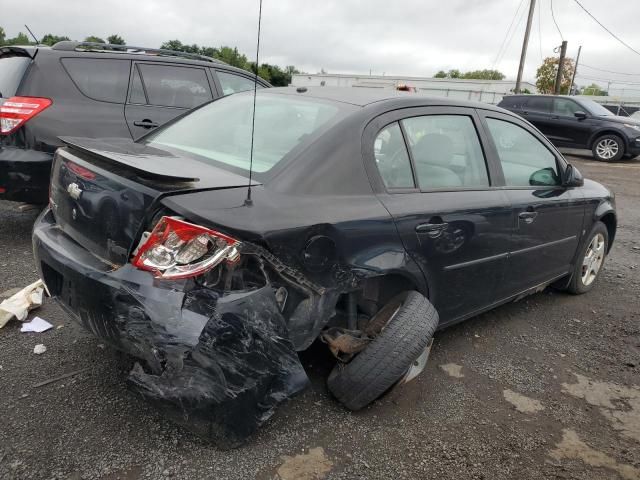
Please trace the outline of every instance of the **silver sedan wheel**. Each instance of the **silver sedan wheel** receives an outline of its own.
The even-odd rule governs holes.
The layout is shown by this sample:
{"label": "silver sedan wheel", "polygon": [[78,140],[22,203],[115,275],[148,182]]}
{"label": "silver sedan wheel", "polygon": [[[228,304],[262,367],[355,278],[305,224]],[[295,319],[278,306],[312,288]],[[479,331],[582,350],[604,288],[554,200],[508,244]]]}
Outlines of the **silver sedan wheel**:
{"label": "silver sedan wheel", "polygon": [[605,238],[601,233],[597,233],[593,238],[586,251],[582,264],[582,273],[581,278],[582,282],[585,286],[589,286],[596,278],[604,260],[605,254]]}
{"label": "silver sedan wheel", "polygon": [[616,156],[619,150],[619,146],[617,142],[610,138],[605,138],[599,142],[596,146],[596,152],[599,157],[605,159],[610,159]]}

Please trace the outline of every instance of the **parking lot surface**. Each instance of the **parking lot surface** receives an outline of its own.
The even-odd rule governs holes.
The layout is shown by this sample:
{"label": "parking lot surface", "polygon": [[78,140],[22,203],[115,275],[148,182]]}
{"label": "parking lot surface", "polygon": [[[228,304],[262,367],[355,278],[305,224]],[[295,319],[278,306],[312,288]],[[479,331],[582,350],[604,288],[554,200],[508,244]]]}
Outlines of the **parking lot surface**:
{"label": "parking lot surface", "polygon": [[[301,355],[312,380],[312,388],[283,406],[243,448],[223,452],[169,422],[126,387],[127,361],[74,324],[50,299],[36,313],[56,326],[43,334],[20,333],[20,322],[13,321],[0,331],[0,478],[33,479],[126,479],[149,478],[281,479],[464,479],[468,478],[505,479],[640,479],[640,188],[640,159],[609,164],[595,162],[587,156],[568,156],[584,175],[606,184],[616,192],[619,220],[616,242],[597,286],[587,295],[575,296],[548,290],[480,316],[437,334],[427,368],[416,380],[393,391],[361,412],[351,414],[330,397],[323,382],[332,365],[325,348],[318,346]],[[18,212],[14,204],[0,202],[0,292],[5,295],[36,280],[29,232],[37,212]],[[83,369],[80,374],[39,387],[35,384]],[[35,344],[44,344],[48,350],[42,355],[33,354]]]}

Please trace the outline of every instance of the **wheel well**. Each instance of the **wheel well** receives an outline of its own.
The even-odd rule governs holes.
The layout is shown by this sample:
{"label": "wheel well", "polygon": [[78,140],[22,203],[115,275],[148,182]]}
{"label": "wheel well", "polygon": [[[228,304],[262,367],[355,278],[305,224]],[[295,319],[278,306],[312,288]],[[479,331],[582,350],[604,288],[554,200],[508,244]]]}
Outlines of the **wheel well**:
{"label": "wheel well", "polygon": [[390,273],[390,274],[367,278],[363,283],[359,295],[358,304],[364,311],[375,312],[398,294],[402,292],[413,290],[419,291],[428,298],[428,292],[423,292],[414,280],[406,276],[399,274]]}
{"label": "wheel well", "polygon": [[599,219],[603,223],[604,223],[607,229],[608,233],[608,237],[607,252],[609,252],[614,240],[616,231],[617,221],[615,215],[611,212],[606,214]]}
{"label": "wheel well", "polygon": [[597,140],[603,136],[608,135],[614,135],[620,138],[626,150],[627,147],[625,137],[617,131],[613,130],[607,130],[599,132],[595,134],[594,134],[588,146],[589,149],[592,149]]}

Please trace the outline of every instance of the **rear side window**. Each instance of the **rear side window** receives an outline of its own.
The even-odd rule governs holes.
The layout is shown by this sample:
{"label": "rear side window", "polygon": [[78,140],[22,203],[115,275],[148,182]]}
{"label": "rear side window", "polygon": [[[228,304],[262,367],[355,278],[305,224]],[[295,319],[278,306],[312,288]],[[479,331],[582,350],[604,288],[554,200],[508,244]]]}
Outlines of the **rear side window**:
{"label": "rear side window", "polygon": [[138,64],[150,105],[184,108],[193,108],[212,99],[211,93],[205,70],[200,68],[145,64]]}
{"label": "rear side window", "polygon": [[84,58],[63,58],[61,61],[65,69],[78,89],[86,96],[95,100],[116,103],[125,103],[131,63],[129,60]]}
{"label": "rear side window", "polygon": [[526,111],[545,113],[550,113],[552,105],[552,97],[532,97],[527,100],[523,107]]}
{"label": "rear side window", "polygon": [[487,117],[487,123],[498,152],[507,186],[519,187],[526,186],[555,186],[560,185],[560,178],[555,156],[535,136],[525,129],[512,123]]}
{"label": "rear side window", "polygon": [[[243,91],[252,90],[254,89],[254,80],[249,79],[249,78],[221,71],[216,71],[219,80],[223,91],[223,95],[227,95]],[[258,82],[257,87],[260,88],[264,88]]]}
{"label": "rear side window", "polygon": [[375,160],[381,176],[387,188],[415,188],[410,162],[405,143],[401,130],[397,121],[381,130],[376,139],[374,145]]}
{"label": "rear side window", "polygon": [[0,58],[0,97],[7,98],[14,96],[18,88],[26,70],[30,62],[30,58],[23,56],[9,56]]}
{"label": "rear side window", "polygon": [[415,165],[418,182],[420,189],[463,188],[489,187],[489,180],[484,156],[478,136],[471,117],[462,115],[430,115],[410,118],[401,121],[405,130]]}

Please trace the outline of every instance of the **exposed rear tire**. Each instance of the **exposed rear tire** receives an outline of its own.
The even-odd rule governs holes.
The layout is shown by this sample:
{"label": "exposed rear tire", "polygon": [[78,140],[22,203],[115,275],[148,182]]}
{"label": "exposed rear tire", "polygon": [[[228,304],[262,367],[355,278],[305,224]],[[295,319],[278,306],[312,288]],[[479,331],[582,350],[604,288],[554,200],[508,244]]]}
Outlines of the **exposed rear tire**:
{"label": "exposed rear tire", "polygon": [[[608,243],[608,231],[604,223],[598,221],[594,225],[591,231],[583,243],[580,248],[580,252],[577,258],[571,280],[566,290],[574,294],[582,294],[591,290],[594,286],[601,272],[605,262]],[[597,248],[602,248],[601,252]]]}
{"label": "exposed rear tire", "polygon": [[329,390],[344,406],[351,410],[359,410],[375,400],[400,380],[401,380],[413,363],[425,350],[437,328],[439,317],[433,305],[422,295],[415,291],[409,291],[384,328],[368,346],[347,364],[338,363],[329,376],[327,382]]}
{"label": "exposed rear tire", "polygon": [[612,162],[620,160],[625,153],[625,147],[622,138],[616,135],[611,134],[609,135],[604,135],[595,140],[592,148],[592,152],[595,159],[606,162]]}

